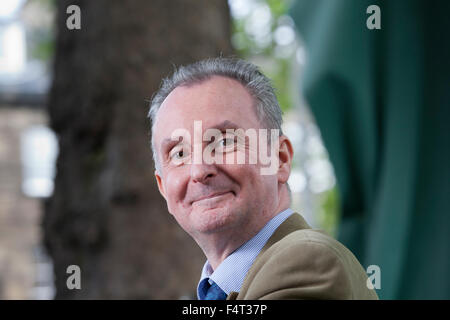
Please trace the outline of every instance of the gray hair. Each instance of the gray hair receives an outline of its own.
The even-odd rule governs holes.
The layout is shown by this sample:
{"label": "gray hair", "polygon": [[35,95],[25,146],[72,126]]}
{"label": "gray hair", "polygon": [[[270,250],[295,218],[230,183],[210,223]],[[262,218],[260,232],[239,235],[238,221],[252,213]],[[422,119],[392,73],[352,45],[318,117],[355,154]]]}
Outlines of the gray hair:
{"label": "gray hair", "polygon": [[153,138],[153,129],[157,114],[163,102],[174,89],[180,86],[187,86],[204,82],[214,76],[224,76],[238,81],[247,89],[254,99],[256,108],[256,112],[260,122],[268,129],[278,129],[281,136],[282,134],[282,112],[277,100],[274,87],[272,85],[270,80],[253,64],[244,60],[233,58],[216,57],[196,62],[185,66],[181,66],[173,72],[173,74],[163,80],[160,88],[154,95],[151,101],[148,115],[151,120],[152,144],[153,158],[157,172],[160,173],[159,164]]}

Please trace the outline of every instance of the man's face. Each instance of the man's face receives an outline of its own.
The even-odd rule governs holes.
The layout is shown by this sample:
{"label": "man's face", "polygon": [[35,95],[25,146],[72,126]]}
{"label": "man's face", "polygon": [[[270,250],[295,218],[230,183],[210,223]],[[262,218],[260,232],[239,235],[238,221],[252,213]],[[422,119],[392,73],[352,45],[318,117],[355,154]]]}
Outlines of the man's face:
{"label": "man's face", "polygon": [[[276,209],[277,205],[278,180],[277,173],[270,175],[261,175],[261,163],[251,164],[247,161],[242,164],[224,162],[208,164],[204,161],[194,162],[194,121],[201,121],[202,130],[201,137],[208,128],[216,128],[222,132],[218,142],[225,155],[238,157],[238,153],[244,153],[248,157],[253,151],[247,141],[238,142],[235,137],[226,133],[226,129],[261,129],[262,127],[257,117],[253,98],[239,82],[228,78],[215,76],[204,82],[186,87],[178,87],[170,93],[159,110],[153,133],[154,144],[160,164],[160,174],[156,174],[159,189],[167,202],[169,211],[186,231],[193,236],[199,233],[205,234],[223,231],[229,228],[237,228],[247,230],[263,216]],[[182,129],[190,134],[191,140],[189,144],[188,139],[172,140],[171,136],[178,129]],[[212,141],[204,141],[196,146],[203,151]],[[235,144],[230,144],[232,138]],[[227,150],[227,145],[233,146]]]}

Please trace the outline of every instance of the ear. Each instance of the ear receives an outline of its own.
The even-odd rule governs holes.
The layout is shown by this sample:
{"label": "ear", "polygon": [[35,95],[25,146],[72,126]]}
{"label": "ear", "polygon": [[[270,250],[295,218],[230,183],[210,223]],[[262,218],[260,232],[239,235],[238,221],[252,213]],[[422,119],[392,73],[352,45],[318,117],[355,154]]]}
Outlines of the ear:
{"label": "ear", "polygon": [[286,136],[283,135],[279,137],[279,166],[277,176],[278,174],[278,183],[286,183],[290,175],[293,156],[293,149],[292,145],[290,141]]}
{"label": "ear", "polygon": [[164,186],[163,185],[162,178],[155,169],[155,176],[157,183],[158,188],[161,195],[167,200],[165,194]]}

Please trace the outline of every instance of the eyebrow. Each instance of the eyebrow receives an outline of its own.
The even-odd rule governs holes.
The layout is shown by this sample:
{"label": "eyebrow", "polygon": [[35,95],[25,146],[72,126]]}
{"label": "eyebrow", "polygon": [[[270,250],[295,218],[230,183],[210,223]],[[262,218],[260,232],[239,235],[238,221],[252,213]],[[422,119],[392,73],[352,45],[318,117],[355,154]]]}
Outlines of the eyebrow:
{"label": "eyebrow", "polygon": [[233,122],[229,120],[226,120],[222,122],[212,126],[211,126],[205,129],[207,130],[210,129],[217,129],[222,132],[225,132],[227,128],[228,129],[239,129],[239,126]]}
{"label": "eyebrow", "polygon": [[164,152],[165,153],[164,151],[169,150],[173,147],[182,142],[183,138],[184,137],[179,137],[178,140],[174,140],[170,138],[167,138],[162,141],[160,150]]}

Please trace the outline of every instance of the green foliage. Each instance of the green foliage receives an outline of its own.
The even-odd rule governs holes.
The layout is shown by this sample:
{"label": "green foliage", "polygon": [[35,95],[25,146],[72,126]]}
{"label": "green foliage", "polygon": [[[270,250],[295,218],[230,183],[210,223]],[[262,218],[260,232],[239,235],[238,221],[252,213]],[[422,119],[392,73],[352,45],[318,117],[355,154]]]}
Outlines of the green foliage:
{"label": "green foliage", "polygon": [[337,187],[335,186],[334,188],[330,189],[319,195],[319,209],[317,213],[319,223],[324,230],[331,235],[336,236],[337,227],[339,220],[339,199]]}
{"label": "green foliage", "polygon": [[277,91],[277,97],[281,108],[283,112],[288,111],[291,107],[293,103],[291,99],[292,95],[289,89],[290,87],[287,82],[289,81],[290,77],[291,65],[291,61],[284,59],[276,59],[276,63],[277,67],[276,71],[269,75],[273,82],[273,84]]}
{"label": "green foliage", "polygon": [[280,17],[286,16],[288,8],[289,1],[285,0],[253,0],[248,2],[252,4],[258,9],[262,11],[265,7],[270,9],[270,17],[268,29],[269,33],[258,37],[249,27],[255,17],[251,17],[254,11],[243,17],[238,18],[234,17],[232,23],[232,42],[239,56],[248,59],[255,57],[263,58],[268,62],[269,66],[261,65],[262,70],[273,82],[281,108],[285,112],[291,108],[292,104],[291,92],[289,92],[289,87],[288,82],[291,78],[292,62],[294,51],[291,56],[278,57],[276,53],[277,45],[274,39],[274,33],[279,24]]}
{"label": "green foliage", "polygon": [[34,44],[34,45],[31,46],[31,53],[30,53],[32,58],[44,61],[48,61],[53,55],[54,51],[54,40],[49,33],[37,38]]}
{"label": "green foliage", "polygon": [[48,64],[54,53],[54,41],[55,43],[54,30],[55,26],[50,23],[52,15],[55,19],[56,4],[56,0],[28,0],[25,5],[35,16],[35,19],[39,21],[39,23],[34,22],[32,27],[29,27],[27,31],[27,44],[30,56],[29,58],[40,60]]}
{"label": "green foliage", "polygon": [[287,11],[289,7],[291,1],[285,0],[267,0],[265,1],[269,6],[273,15],[277,18],[287,13]]}

